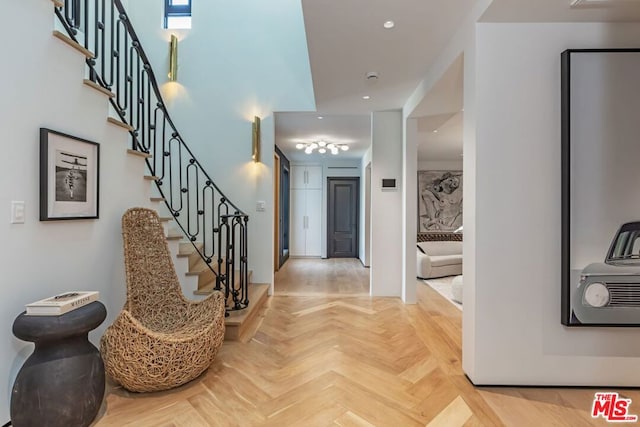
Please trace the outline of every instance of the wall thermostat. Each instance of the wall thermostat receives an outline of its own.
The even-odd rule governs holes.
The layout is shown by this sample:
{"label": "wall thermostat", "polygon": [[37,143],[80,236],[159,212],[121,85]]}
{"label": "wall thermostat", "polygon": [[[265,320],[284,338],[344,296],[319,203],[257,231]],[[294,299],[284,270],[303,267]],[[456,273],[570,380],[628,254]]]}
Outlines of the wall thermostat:
{"label": "wall thermostat", "polygon": [[382,190],[396,190],[397,188],[396,179],[384,179],[383,177],[381,186]]}

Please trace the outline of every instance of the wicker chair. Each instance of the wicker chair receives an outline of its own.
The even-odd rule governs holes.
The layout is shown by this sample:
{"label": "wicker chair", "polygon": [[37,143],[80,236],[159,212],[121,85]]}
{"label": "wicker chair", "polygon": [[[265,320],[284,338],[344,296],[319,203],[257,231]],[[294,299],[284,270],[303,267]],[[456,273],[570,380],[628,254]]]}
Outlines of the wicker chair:
{"label": "wicker chair", "polygon": [[101,352],[107,374],[125,388],[135,392],[144,392],[164,390],[179,386],[197,377],[211,365],[224,338],[225,328],[224,322],[225,308],[223,293],[215,292],[204,300],[195,302],[185,299],[175,272],[159,217],[155,211],[142,208],[132,208],[124,214],[122,221],[127,288],[127,298],[124,308],[101,339]]}

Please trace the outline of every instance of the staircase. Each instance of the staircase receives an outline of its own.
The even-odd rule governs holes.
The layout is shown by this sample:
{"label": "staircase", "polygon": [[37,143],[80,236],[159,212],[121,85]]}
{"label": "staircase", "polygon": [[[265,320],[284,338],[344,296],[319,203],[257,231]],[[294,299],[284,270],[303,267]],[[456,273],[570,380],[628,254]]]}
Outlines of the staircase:
{"label": "staircase", "polygon": [[267,296],[268,285],[250,285],[251,273],[248,269],[247,255],[248,235],[248,216],[228,199],[219,189],[187,146],[170,117],[160,93],[154,72],[120,0],[52,0],[59,29],[53,30],[53,36],[76,50],[86,58],[87,74],[83,84],[103,94],[110,104],[110,114],[106,121],[129,133],[131,146],[126,152],[146,165],[147,172],[143,177],[153,188],[148,205],[158,211],[163,221],[167,239],[185,295],[193,292],[195,298],[217,291],[225,292],[227,316],[227,339],[245,339],[254,327]]}

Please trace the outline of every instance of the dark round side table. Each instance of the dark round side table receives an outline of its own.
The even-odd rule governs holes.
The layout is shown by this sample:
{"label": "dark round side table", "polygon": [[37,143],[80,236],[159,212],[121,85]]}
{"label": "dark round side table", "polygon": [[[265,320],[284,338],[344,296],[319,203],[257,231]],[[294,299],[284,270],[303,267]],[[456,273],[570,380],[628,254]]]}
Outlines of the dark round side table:
{"label": "dark round side table", "polygon": [[88,340],[88,333],[100,325],[106,317],[106,310],[103,304],[97,301],[59,316],[34,316],[23,313],[16,318],[13,325],[13,333],[18,338],[35,343],[35,350],[22,366],[13,385],[10,408],[12,425],[16,427],[28,426],[53,427],[88,426],[95,418],[100,408],[105,390],[105,378],[104,367],[99,351]]}

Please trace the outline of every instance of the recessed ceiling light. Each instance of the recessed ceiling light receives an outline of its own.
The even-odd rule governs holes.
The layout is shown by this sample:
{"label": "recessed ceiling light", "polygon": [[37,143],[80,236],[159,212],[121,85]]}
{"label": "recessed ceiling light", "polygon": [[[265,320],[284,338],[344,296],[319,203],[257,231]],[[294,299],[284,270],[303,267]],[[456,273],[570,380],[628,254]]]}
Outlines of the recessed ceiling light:
{"label": "recessed ceiling light", "polygon": [[389,20],[385,22],[384,23],[383,25],[385,29],[390,29],[394,28],[395,24],[394,21],[390,20]]}
{"label": "recessed ceiling light", "polygon": [[316,117],[320,120],[325,119],[323,118],[325,117],[321,116]]}
{"label": "recessed ceiling light", "polygon": [[436,129],[432,131],[434,132],[432,133],[438,133],[438,130]]}
{"label": "recessed ceiling light", "polygon": [[368,95],[366,95],[362,97],[362,99],[367,100],[371,99],[370,98],[370,96]]}

